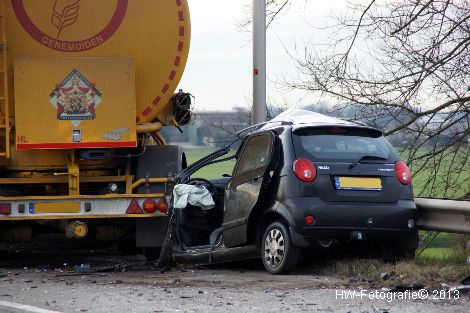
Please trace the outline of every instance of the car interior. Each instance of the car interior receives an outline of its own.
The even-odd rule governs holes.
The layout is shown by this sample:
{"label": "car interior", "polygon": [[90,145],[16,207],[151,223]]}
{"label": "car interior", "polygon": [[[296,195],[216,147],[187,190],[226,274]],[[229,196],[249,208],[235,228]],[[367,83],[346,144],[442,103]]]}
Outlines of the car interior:
{"label": "car interior", "polygon": [[[222,235],[222,225],[224,221],[224,205],[225,190],[232,179],[229,175],[223,174],[224,177],[210,180],[196,177],[187,180],[183,183],[204,187],[209,191],[215,203],[214,207],[210,209],[203,209],[200,207],[188,204],[184,209],[178,211],[177,219],[178,227],[178,234],[181,243],[188,247],[215,246]],[[233,156],[220,160],[214,162],[216,163],[235,158],[238,160],[236,171],[233,178],[236,179],[241,175],[268,162],[270,151],[265,148],[270,142],[270,137],[262,136],[256,136],[247,141],[246,146],[241,145],[238,151]],[[240,152],[243,146],[243,153]]]}
{"label": "car interior", "polygon": [[196,178],[191,179],[188,183],[199,186],[203,186],[209,190],[215,203],[214,207],[205,211],[201,207],[188,204],[186,208],[178,211],[178,232],[181,242],[188,247],[197,247],[202,246],[215,245],[220,237],[222,230],[224,207],[224,192],[226,185],[230,182],[230,177],[222,177],[224,178],[214,179],[209,181],[204,179]]}

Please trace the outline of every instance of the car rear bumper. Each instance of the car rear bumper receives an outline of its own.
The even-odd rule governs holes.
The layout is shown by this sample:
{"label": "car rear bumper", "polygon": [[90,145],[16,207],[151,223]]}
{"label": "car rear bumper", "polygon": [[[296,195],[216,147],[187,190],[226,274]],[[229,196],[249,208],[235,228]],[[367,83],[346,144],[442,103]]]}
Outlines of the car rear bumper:
{"label": "car rear bumper", "polygon": [[[325,202],[317,197],[296,197],[287,199],[284,203],[291,215],[290,231],[294,244],[301,247],[306,247],[322,239],[353,240],[398,240],[408,238],[416,234],[416,228],[410,228],[408,224],[410,220],[416,221],[417,211],[413,200],[400,200],[394,203],[334,202]],[[313,225],[307,225],[304,218],[309,215],[313,216],[315,221]]]}
{"label": "car rear bumper", "polygon": [[290,227],[290,232],[294,245],[301,247],[308,247],[314,244],[319,240],[327,240],[331,239],[340,240],[398,240],[403,240],[409,238],[413,238],[417,231],[416,229],[410,229],[406,230],[402,229],[389,229],[367,228],[354,227],[348,228],[337,228],[333,227],[317,228],[314,229],[305,227]]}

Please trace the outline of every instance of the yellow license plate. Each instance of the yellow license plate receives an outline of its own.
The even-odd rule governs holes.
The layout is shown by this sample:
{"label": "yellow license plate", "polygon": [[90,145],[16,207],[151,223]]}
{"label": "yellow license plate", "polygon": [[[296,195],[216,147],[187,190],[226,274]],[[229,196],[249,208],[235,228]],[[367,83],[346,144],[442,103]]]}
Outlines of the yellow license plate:
{"label": "yellow license plate", "polygon": [[380,178],[363,177],[335,177],[335,183],[337,189],[360,190],[382,190],[382,184]]}
{"label": "yellow license plate", "polygon": [[80,213],[81,209],[80,204],[79,202],[48,202],[44,203],[36,203],[35,205],[34,212],[38,214],[43,213]]}

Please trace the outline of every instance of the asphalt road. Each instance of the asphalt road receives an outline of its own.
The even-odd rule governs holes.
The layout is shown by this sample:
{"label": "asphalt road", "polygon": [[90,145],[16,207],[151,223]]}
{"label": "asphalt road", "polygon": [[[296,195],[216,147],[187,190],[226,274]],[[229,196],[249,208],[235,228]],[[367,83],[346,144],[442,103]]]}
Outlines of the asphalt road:
{"label": "asphalt road", "polygon": [[160,272],[145,262],[141,256],[115,256],[113,250],[61,250],[50,251],[11,251],[0,255],[0,312],[38,312],[42,313],[61,312],[276,312],[280,311],[301,312],[470,312],[470,295],[460,295],[458,300],[454,294],[435,295],[430,289],[426,293],[400,294],[407,299],[397,299],[401,295],[388,292],[361,282],[352,284],[346,280],[301,272],[286,276],[274,276],[267,273],[254,261],[228,266],[209,267],[181,267],[165,272]]}

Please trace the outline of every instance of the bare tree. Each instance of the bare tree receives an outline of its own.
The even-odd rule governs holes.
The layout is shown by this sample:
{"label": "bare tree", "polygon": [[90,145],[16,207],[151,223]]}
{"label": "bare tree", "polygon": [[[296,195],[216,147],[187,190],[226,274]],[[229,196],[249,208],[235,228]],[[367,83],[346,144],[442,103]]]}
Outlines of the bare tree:
{"label": "bare tree", "polygon": [[335,19],[335,24],[323,30],[334,34],[328,45],[306,46],[294,56],[300,74],[297,78],[281,82],[291,88],[303,90],[335,101],[334,110],[361,120],[367,121],[380,128],[401,148],[401,152],[416,178],[415,183],[417,193],[422,195],[461,198],[470,198],[470,7],[470,1],[434,0],[397,1],[393,0],[377,1],[349,3],[347,12]]}
{"label": "bare tree", "polygon": [[[267,27],[280,15],[288,12],[292,2],[291,0],[266,0],[266,7]],[[252,21],[252,5],[246,6],[245,11],[245,18],[238,24],[239,28],[243,29],[247,29],[247,26],[251,25]]]}

